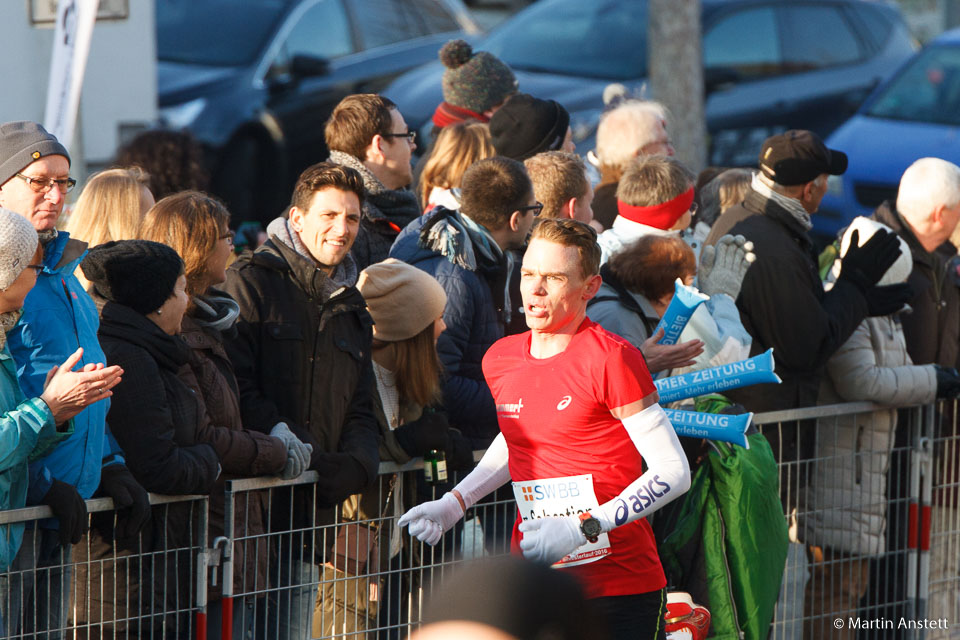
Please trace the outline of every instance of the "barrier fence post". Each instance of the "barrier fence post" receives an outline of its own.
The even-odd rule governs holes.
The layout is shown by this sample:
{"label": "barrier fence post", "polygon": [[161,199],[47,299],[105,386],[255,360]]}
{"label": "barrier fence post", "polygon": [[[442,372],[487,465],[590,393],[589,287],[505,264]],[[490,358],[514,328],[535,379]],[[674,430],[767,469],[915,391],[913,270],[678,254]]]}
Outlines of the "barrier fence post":
{"label": "barrier fence post", "polygon": [[221,640],[231,640],[233,632],[233,550],[235,535],[234,510],[234,494],[231,481],[226,481],[225,486],[224,511],[224,544],[222,568],[222,584],[221,597],[222,601],[221,616]]}

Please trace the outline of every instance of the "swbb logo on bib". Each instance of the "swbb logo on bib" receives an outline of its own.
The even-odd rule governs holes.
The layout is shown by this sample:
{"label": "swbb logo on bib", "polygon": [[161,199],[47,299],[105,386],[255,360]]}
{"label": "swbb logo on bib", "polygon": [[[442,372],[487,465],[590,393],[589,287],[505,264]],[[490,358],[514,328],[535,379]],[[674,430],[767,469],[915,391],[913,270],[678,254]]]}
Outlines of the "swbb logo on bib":
{"label": "swbb logo on bib", "polygon": [[[600,507],[593,488],[592,474],[553,478],[511,483],[522,521],[546,517],[576,515]],[[573,566],[594,562],[612,553],[608,535],[604,533],[599,536],[596,543],[587,543],[552,566],[558,568]]]}

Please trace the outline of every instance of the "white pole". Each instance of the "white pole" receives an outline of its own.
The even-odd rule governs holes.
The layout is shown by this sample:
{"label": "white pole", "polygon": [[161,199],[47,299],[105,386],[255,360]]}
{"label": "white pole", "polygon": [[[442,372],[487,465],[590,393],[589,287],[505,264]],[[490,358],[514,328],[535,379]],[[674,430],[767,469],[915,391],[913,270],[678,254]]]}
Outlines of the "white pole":
{"label": "white pole", "polygon": [[44,123],[45,128],[68,148],[72,144],[83,81],[99,0],[59,0],[58,6]]}

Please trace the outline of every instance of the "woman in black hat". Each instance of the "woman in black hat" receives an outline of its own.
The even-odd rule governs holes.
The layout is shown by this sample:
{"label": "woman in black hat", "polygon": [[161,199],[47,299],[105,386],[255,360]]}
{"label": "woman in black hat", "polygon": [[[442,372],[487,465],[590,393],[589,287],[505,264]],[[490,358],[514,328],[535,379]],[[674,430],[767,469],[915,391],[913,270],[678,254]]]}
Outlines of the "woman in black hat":
{"label": "woman in black hat", "polygon": [[[177,374],[190,357],[190,349],[178,336],[188,301],[183,261],[172,247],[140,239],[106,243],[91,250],[80,266],[97,294],[105,300],[98,335],[109,364],[120,364],[127,373],[115,389],[107,421],[136,480],[149,491],[168,495],[209,493],[220,472],[219,458],[211,446],[197,441],[204,414],[196,396]],[[153,613],[188,609],[193,552],[168,553],[152,556],[152,567],[139,567],[140,573],[153,573],[153,593],[142,590],[141,612],[149,607]],[[188,502],[153,507],[153,525],[140,542],[140,552],[184,549],[196,545],[199,532]],[[109,609],[136,605],[133,565],[116,564],[118,592],[126,585],[129,593],[116,593],[113,602],[96,603],[88,608],[78,592],[78,609],[92,611],[106,621],[139,616],[137,611],[119,612],[124,616],[110,617]],[[187,618],[154,616],[153,623],[176,627],[178,636],[188,632]],[[113,538],[112,529],[100,526],[100,532],[107,543]],[[117,540],[119,545],[130,546],[133,541]],[[120,573],[127,572],[132,580],[122,580]]]}

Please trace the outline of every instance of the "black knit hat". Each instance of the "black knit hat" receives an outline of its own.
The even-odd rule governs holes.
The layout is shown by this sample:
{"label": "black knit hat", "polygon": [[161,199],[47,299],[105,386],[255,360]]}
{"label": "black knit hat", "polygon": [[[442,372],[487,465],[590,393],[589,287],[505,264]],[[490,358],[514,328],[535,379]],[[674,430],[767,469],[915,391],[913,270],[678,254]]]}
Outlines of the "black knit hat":
{"label": "black knit hat", "polygon": [[93,285],[96,293],[110,301],[127,306],[145,315],[159,309],[173,293],[177,280],[184,272],[184,263],[175,250],[164,244],[143,240],[124,240],[105,243],[90,250],[81,264],[81,268],[85,276]]}
{"label": "black knit hat", "polygon": [[541,100],[527,94],[516,94],[507,100],[505,104],[492,115],[489,125],[493,144],[498,155],[514,159],[521,162],[541,152],[561,149],[570,121],[569,114],[563,106],[552,100]]}

